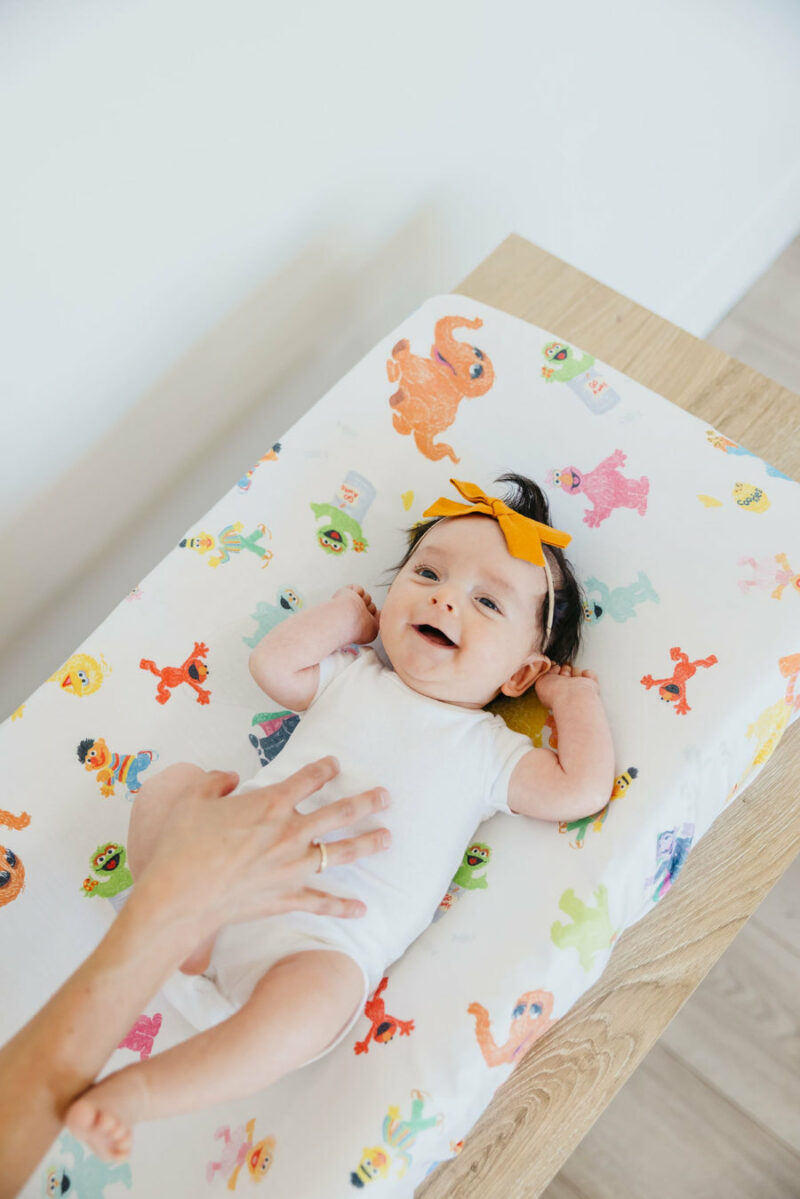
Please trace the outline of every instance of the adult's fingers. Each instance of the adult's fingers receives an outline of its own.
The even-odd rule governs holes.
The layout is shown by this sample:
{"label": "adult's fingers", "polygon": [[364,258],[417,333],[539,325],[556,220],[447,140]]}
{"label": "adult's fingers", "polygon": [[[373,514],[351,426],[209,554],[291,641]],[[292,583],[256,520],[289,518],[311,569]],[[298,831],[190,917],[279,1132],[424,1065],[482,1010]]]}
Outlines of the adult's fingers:
{"label": "adult's fingers", "polygon": [[291,895],[285,897],[286,911],[299,910],[342,917],[358,917],[366,914],[366,905],[358,900],[336,896],[329,893],[306,887]]}
{"label": "adult's fingers", "polygon": [[200,792],[205,797],[222,797],[231,793],[239,783],[240,775],[235,771],[214,771],[205,771],[205,776],[200,785]]}
{"label": "adult's fingers", "polygon": [[[355,837],[325,843],[326,857],[326,869],[351,862],[364,856],[368,856],[389,849],[392,839],[391,832],[385,828],[370,830]],[[319,846],[311,842],[301,861],[311,870],[317,873],[321,857]]]}
{"label": "adult's fingers", "polygon": [[304,820],[303,835],[308,835],[309,839],[321,837],[328,832],[353,825],[359,820],[388,806],[390,802],[389,795],[385,788],[376,787],[355,796],[344,797],[339,800],[305,816]]}
{"label": "adult's fingers", "polygon": [[271,785],[292,807],[318,790],[338,774],[340,767],[338,759],[331,754],[316,761],[307,764],[281,782]]}

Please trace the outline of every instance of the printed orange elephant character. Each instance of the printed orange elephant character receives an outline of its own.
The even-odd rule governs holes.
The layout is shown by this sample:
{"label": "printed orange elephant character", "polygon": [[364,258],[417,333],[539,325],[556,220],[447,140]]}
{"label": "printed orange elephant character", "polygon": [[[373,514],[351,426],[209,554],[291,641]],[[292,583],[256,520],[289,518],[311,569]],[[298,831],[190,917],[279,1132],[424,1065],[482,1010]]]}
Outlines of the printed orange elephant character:
{"label": "printed orange elephant character", "polygon": [[413,433],[417,449],[434,462],[448,455],[455,464],[460,461],[451,446],[442,442],[434,445],[433,438],[454,423],[460,400],[484,395],[494,383],[494,370],[490,360],[483,351],[453,337],[453,329],[459,327],[478,329],[484,324],[480,318],[470,319],[457,316],[444,316],[436,322],[434,343],[428,359],[411,353],[408,339],[402,339],[394,346],[391,357],[387,362],[387,374],[390,382],[400,381],[400,385],[389,401],[395,430],[404,436]]}

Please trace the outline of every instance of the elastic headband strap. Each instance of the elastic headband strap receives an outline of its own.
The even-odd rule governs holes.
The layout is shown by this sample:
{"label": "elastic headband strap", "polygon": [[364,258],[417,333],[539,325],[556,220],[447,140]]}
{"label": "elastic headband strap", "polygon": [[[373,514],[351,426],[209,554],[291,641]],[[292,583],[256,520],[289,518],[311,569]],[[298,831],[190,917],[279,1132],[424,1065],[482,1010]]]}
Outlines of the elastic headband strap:
{"label": "elastic headband strap", "polygon": [[542,647],[542,653],[546,651],[549,641],[552,628],[554,613],[554,589],[551,571],[547,560],[547,556],[543,553],[544,567],[546,573],[548,586],[548,609],[546,633]]}

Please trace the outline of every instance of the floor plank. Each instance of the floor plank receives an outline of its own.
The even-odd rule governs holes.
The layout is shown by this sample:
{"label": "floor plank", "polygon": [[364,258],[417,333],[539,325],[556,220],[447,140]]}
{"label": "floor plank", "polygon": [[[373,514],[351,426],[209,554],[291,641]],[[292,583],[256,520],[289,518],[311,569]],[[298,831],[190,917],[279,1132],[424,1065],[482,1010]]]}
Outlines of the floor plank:
{"label": "floor plank", "polygon": [[[776,886],[768,894],[759,906],[751,919],[752,924],[764,926],[786,946],[800,954],[800,856],[792,862]],[[800,1009],[800,998],[794,1006]],[[800,995],[800,988],[795,994]]]}
{"label": "floor plank", "polygon": [[[798,1199],[800,1180],[800,1155],[747,1117],[659,1042],[598,1120],[558,1176],[558,1182],[565,1181],[595,1199],[651,1199],[657,1195],[679,1196],[683,1199]],[[553,1184],[545,1192],[549,1199]]]}
{"label": "floor plank", "polygon": [[710,334],[704,340],[734,356],[793,391],[800,391],[800,347],[797,342],[800,325],[800,237],[797,237]]}
{"label": "floor plank", "polygon": [[585,1192],[566,1179],[562,1171],[553,1181],[550,1185],[547,1191],[548,1199],[594,1199],[594,1192]]}
{"label": "floor plank", "polygon": [[800,1154],[800,1038],[798,1034],[798,984],[800,980],[800,955],[772,936],[768,926],[748,922],[690,1000],[658,1041],[725,1097]]}

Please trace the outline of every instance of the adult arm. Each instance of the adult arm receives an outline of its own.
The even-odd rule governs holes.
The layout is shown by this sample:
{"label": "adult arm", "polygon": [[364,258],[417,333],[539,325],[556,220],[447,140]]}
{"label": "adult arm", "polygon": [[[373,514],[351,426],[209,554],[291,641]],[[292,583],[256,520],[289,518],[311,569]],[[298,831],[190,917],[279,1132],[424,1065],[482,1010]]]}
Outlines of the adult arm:
{"label": "adult arm", "polygon": [[[66,1109],[91,1083],[160,986],[198,944],[225,924],[289,910],[326,912],[342,917],[363,915],[363,904],[304,886],[318,868],[319,852],[312,840],[382,810],[386,793],[379,787],[304,815],[295,811],[295,804],[329,781],[339,770],[337,759],[329,757],[310,764],[279,783],[227,799],[239,780],[235,773],[207,772],[204,782],[175,801],[151,861],[136,882],[131,896],[95,950],[46,1004],[0,1051],[0,1199],[15,1197],[61,1128]],[[381,828],[327,844],[329,866],[385,849],[387,830]],[[203,859],[208,869],[197,873],[194,863]]]}
{"label": "adult arm", "polygon": [[161,923],[144,888],[145,875],[98,946],[48,1002],[0,1051],[0,1076],[6,1081],[0,1092],[0,1196],[16,1196],[43,1153],[59,1134],[67,1108],[92,1082],[162,983],[191,951],[183,929],[168,920]]}

